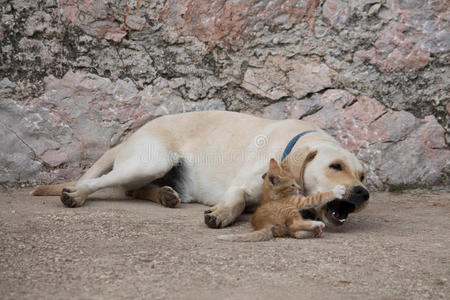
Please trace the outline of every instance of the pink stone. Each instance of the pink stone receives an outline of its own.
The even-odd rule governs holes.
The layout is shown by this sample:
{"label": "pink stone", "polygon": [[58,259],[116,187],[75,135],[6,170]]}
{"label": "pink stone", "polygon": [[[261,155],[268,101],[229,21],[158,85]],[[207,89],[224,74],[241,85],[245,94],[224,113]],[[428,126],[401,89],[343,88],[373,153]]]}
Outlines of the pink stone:
{"label": "pink stone", "polygon": [[347,21],[350,12],[349,8],[347,4],[340,0],[327,0],[323,5],[323,14],[329,24],[332,26],[343,24]]}
{"label": "pink stone", "polygon": [[316,92],[331,86],[331,80],[330,76],[335,72],[326,65],[312,60],[299,61],[291,59],[286,59],[280,56],[273,56],[267,58],[262,68],[248,68],[244,76],[243,82],[241,86],[249,91],[262,97],[268,98],[272,100],[277,100],[283,97],[291,95],[296,98],[301,98],[309,93]]}
{"label": "pink stone", "polygon": [[359,96],[354,104],[345,110],[341,122],[350,122],[352,127],[365,127],[369,125],[373,120],[378,118],[383,115],[387,111],[386,107],[376,100],[365,96]]}
{"label": "pink stone", "polygon": [[[357,153],[364,143],[371,139],[379,140],[376,130],[370,128],[373,122],[385,114],[388,110],[384,106],[374,99],[364,96],[360,96],[355,99],[351,94],[343,90],[329,90],[323,94],[320,100],[321,109],[316,113],[302,119],[313,122],[328,131],[334,134],[339,141],[348,149]],[[346,107],[351,104],[351,107]],[[384,132],[379,134],[385,134]]]}
{"label": "pink stone", "polygon": [[269,68],[248,68],[244,76],[244,79],[241,85],[243,88],[253,93],[262,97],[268,98],[272,100],[277,100],[283,97],[288,95],[286,89],[283,85],[285,78],[283,74],[276,70]]}
{"label": "pink stone", "polygon": [[334,106],[338,107],[343,108],[347,106],[352,103],[355,99],[353,95],[348,92],[344,90],[334,89],[329,89],[323,93],[320,100],[326,103],[333,103]]}
{"label": "pink stone", "polygon": [[300,98],[310,93],[317,92],[323,89],[331,86],[331,80],[330,75],[331,71],[328,66],[322,63],[314,62],[307,63],[303,63],[296,61],[292,61],[290,68],[292,70],[287,74],[288,78],[287,88],[291,91],[293,96],[296,98]]}
{"label": "pink stone", "polygon": [[[119,42],[126,36],[127,32],[121,29],[120,24],[117,22],[110,16],[111,10],[104,1],[62,1],[61,6],[62,15],[66,20],[70,21],[73,25],[78,27],[88,34],[100,38],[104,38],[115,42]],[[131,24],[130,28],[139,27],[140,20],[131,17],[130,24]]]}
{"label": "pink stone", "polygon": [[125,23],[129,28],[136,30],[142,30],[145,24],[145,19],[141,17],[133,15],[131,15],[127,17],[126,16]]}
{"label": "pink stone", "polygon": [[41,158],[44,162],[52,167],[56,167],[69,160],[68,159],[67,153],[62,150],[47,150],[41,157]]}
{"label": "pink stone", "polygon": [[124,36],[125,37],[127,34],[127,32],[125,31],[117,30],[113,30],[111,31],[107,31],[104,36],[105,39],[114,41],[115,42],[120,42]]}
{"label": "pink stone", "polygon": [[166,2],[165,9],[160,12],[160,16],[161,21],[172,26],[177,28],[183,35],[194,36],[212,47],[216,45],[223,46],[229,44],[238,43],[247,37],[261,31],[259,30],[257,24],[262,22],[266,24],[282,24],[288,26],[302,22],[307,22],[312,33],[313,30],[319,0],[294,1],[284,1],[278,4],[274,1],[239,1],[217,0],[210,1],[204,0],[181,1],[175,0],[170,0]]}
{"label": "pink stone", "polygon": [[[397,1],[389,0],[378,13],[377,7],[375,7],[372,14],[379,14],[379,17],[389,21],[388,25],[379,33],[376,42],[367,50],[362,50],[356,51],[355,55],[368,61],[379,68],[382,72],[387,73],[399,71],[409,71],[423,68],[433,60],[432,54],[437,56],[449,50],[448,43],[448,34],[446,38],[444,31],[442,21],[448,14],[448,1],[444,0],[438,1],[433,1],[433,3],[424,3],[418,7],[398,5]],[[328,0],[329,1],[335,2],[338,0]]]}
{"label": "pink stone", "polygon": [[435,117],[430,115],[425,117],[423,120],[424,123],[417,132],[417,143],[424,145],[421,148],[417,147],[417,153],[416,155],[424,157],[425,163],[424,162],[423,178],[424,182],[428,180],[427,176],[434,176],[438,178],[440,173],[446,170],[450,170],[450,150],[446,147],[444,138],[445,132],[444,128],[438,123]]}
{"label": "pink stone", "polygon": [[[434,116],[430,115],[423,119],[424,124],[419,132],[428,148],[433,149],[443,149],[446,147],[444,137],[445,131],[443,127],[439,124]],[[448,155],[448,150],[447,153]],[[450,159],[449,162],[450,164]]]}

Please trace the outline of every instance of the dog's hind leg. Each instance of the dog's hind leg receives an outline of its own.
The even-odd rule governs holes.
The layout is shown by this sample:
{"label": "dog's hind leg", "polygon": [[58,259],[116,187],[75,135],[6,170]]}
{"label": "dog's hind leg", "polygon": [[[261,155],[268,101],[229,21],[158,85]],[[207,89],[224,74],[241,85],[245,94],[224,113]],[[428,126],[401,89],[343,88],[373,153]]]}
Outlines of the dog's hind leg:
{"label": "dog's hind leg", "polygon": [[178,194],[174,189],[169,186],[164,186],[160,187],[154,184],[150,184],[138,189],[130,192],[130,195],[135,198],[152,201],[160,204],[164,206],[173,208],[180,202],[180,198]]}
{"label": "dog's hind leg", "polygon": [[78,182],[82,181],[86,179],[95,178],[100,176],[112,170],[115,159],[120,149],[121,144],[113,148],[111,149],[110,149],[103,154],[101,158],[96,161],[81,177],[78,181]]}
{"label": "dog's hind leg", "polygon": [[115,158],[121,146],[120,144],[104,153],[88,170],[79,180],[72,182],[68,182],[59,184],[49,185],[41,185],[37,187],[32,191],[32,195],[39,196],[50,195],[54,196],[61,195],[63,189],[73,189],[76,184],[81,181],[87,179],[98,177],[108,172],[112,169]]}
{"label": "dog's hind leg", "polygon": [[108,173],[102,176],[92,178],[91,176],[96,175],[93,170],[89,176],[83,176],[74,187],[70,187],[63,190],[61,196],[61,200],[67,207],[74,207],[83,205],[88,195],[104,188],[121,186],[127,190],[132,190],[137,189],[163,176],[173,167],[174,162],[167,147],[155,139],[141,137],[139,140],[123,145],[115,158],[112,170]]}

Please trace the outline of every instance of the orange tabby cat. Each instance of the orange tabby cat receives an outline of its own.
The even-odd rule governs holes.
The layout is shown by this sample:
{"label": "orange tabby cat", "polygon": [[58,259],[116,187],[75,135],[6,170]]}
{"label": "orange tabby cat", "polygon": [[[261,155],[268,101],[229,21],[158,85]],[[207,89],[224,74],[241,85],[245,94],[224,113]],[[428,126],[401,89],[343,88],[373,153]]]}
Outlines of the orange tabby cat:
{"label": "orange tabby cat", "polygon": [[257,209],[252,217],[251,222],[252,226],[255,231],[247,234],[235,234],[218,236],[219,239],[235,241],[263,241],[271,239],[275,237],[285,237],[304,238],[314,236],[319,237],[325,225],[322,221],[318,221],[304,220],[299,213],[299,209],[307,209],[319,206],[337,198],[342,199],[345,193],[346,188],[342,185],[336,186],[332,191],[311,195],[307,197],[300,195],[300,188],[296,183],[294,177],[288,168],[287,164],[282,162],[280,167],[275,159],[271,159],[269,169],[263,183],[263,200],[261,205]]}

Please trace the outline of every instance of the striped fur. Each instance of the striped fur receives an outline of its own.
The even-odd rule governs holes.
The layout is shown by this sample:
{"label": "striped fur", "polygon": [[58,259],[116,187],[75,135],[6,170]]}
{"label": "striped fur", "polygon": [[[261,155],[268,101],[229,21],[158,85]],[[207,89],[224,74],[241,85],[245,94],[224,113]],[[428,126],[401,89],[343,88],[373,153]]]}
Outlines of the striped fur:
{"label": "striped fur", "polygon": [[281,168],[274,159],[271,159],[269,170],[263,184],[264,196],[262,204],[257,209],[252,217],[251,222],[252,226],[255,231],[248,233],[240,234],[221,235],[217,237],[222,240],[245,242],[264,241],[269,240],[275,237],[286,237],[303,238],[316,236],[320,236],[325,225],[324,223],[319,221],[303,220],[299,212],[300,209],[308,209],[317,207],[323,205],[336,198],[342,198],[345,193],[345,186],[337,186],[331,191],[315,194],[305,197],[299,194],[300,187],[296,184],[295,179],[287,167],[287,165],[282,163]]}

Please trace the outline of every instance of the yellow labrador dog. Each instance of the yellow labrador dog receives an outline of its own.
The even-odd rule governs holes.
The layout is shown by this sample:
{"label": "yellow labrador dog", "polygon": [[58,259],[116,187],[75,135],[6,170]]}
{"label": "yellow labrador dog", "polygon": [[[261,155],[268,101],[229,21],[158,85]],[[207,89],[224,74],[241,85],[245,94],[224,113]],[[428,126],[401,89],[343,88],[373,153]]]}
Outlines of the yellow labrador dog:
{"label": "yellow labrador dog", "polygon": [[363,184],[364,178],[364,168],[355,156],[340,146],[337,141],[313,124],[298,120],[269,120],[240,113],[230,112],[208,111],[164,116],[151,121],[137,131],[121,144],[109,150],[77,181],[58,185],[40,186],[33,191],[32,195],[61,195],[62,202],[69,207],[82,206],[90,193],[109,187],[122,187],[136,197],[149,199],[171,208],[180,202],[198,202],[212,206],[204,215],[205,223],[211,228],[221,228],[229,225],[248,207],[256,206],[261,199],[263,181],[262,176],[267,170],[268,162],[272,156],[280,160],[283,152],[289,166],[306,195],[332,190],[336,185],[345,185],[347,192],[342,200],[337,199],[317,209],[302,212],[304,217],[323,221],[328,225],[341,225],[346,221],[348,214],[359,211],[365,207],[369,198],[369,193]]}

